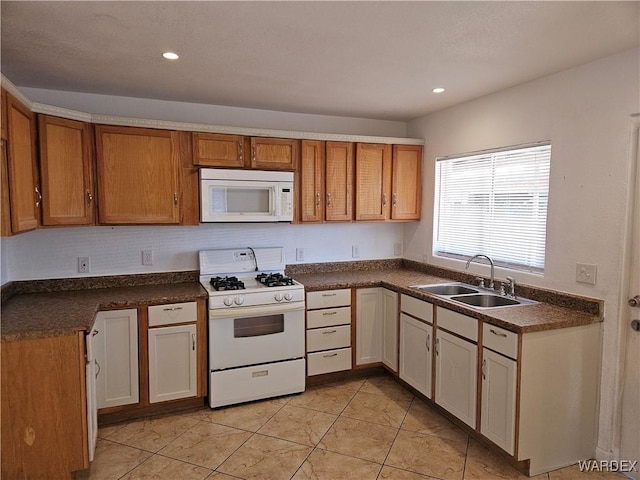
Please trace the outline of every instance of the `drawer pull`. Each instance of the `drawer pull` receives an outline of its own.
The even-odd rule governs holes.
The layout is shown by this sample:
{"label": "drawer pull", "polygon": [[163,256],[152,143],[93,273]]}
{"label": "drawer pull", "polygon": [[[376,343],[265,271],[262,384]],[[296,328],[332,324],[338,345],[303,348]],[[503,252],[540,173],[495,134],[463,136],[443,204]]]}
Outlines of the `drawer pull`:
{"label": "drawer pull", "polygon": [[482,366],[482,378],[485,379],[486,379],[486,373],[487,364],[486,359],[483,359]]}
{"label": "drawer pull", "polygon": [[192,334],[192,350],[195,351],[196,349],[196,345],[195,334]]}
{"label": "drawer pull", "polygon": [[430,337],[430,333],[429,335],[428,333],[427,338],[425,343],[427,351],[430,352],[430,344],[431,342]]}
{"label": "drawer pull", "polygon": [[490,329],[490,332],[495,335],[498,336],[506,338],[507,336],[507,334],[499,332],[493,329]]}
{"label": "drawer pull", "polygon": [[336,315],[337,313],[337,311],[331,311],[329,312],[323,312],[322,315],[325,316]]}
{"label": "drawer pull", "polygon": [[323,297],[329,297],[336,296],[336,293],[324,293],[320,295]]}
{"label": "drawer pull", "polygon": [[332,334],[337,332],[338,331],[334,329],[335,330],[326,331],[321,332],[324,334]]}
{"label": "drawer pull", "polygon": [[184,308],[182,307],[170,307],[168,308],[163,308],[163,311],[176,311],[181,310]]}
{"label": "drawer pull", "polygon": [[334,354],[329,354],[323,355],[323,358],[329,358],[334,357],[338,355],[337,353],[332,353]]}

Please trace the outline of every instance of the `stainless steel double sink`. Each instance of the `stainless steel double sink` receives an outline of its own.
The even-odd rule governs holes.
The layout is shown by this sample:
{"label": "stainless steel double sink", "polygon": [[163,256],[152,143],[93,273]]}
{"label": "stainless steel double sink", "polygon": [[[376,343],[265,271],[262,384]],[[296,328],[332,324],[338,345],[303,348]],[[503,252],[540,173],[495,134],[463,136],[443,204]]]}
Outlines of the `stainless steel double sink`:
{"label": "stainless steel double sink", "polygon": [[423,292],[428,293],[474,308],[480,309],[513,306],[530,305],[540,303],[536,301],[524,298],[501,295],[492,290],[457,282],[450,282],[448,283],[425,285],[415,285],[410,287]]}

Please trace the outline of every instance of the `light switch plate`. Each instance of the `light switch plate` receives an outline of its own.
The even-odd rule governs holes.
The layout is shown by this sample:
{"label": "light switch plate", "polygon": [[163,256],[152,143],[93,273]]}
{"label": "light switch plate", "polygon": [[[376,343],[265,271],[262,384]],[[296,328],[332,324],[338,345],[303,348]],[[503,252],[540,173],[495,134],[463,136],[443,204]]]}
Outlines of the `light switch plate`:
{"label": "light switch plate", "polygon": [[302,248],[296,248],[296,261],[304,261],[304,249]]}
{"label": "light switch plate", "polygon": [[596,284],[596,280],[597,266],[594,264],[576,263],[576,282],[594,285]]}

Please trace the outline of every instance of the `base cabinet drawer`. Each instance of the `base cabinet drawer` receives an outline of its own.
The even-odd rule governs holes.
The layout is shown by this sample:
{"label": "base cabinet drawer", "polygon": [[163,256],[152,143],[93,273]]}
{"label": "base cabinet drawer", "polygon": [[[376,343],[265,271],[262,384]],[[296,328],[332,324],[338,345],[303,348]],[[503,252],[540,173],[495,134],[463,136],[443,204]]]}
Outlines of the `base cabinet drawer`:
{"label": "base cabinet drawer", "polygon": [[314,353],[307,354],[308,376],[309,376],[346,370],[350,370],[352,366],[351,359],[351,348],[329,351]]}
{"label": "base cabinet drawer", "polygon": [[176,324],[197,322],[197,302],[186,302],[184,303],[180,303],[148,306],[149,327]]}
{"label": "base cabinet drawer", "polygon": [[351,318],[351,306],[346,307],[332,308],[328,309],[311,311],[307,311],[307,329],[325,327],[336,325],[345,325],[350,324]]}
{"label": "base cabinet drawer", "polygon": [[317,352],[321,350],[324,350],[349,347],[351,339],[351,329],[349,325],[344,326],[339,326],[316,329],[307,331],[307,352]]}
{"label": "base cabinet drawer", "polygon": [[318,309],[345,306],[351,306],[351,289],[341,289],[339,290],[332,290],[312,292],[307,292],[307,309]]}

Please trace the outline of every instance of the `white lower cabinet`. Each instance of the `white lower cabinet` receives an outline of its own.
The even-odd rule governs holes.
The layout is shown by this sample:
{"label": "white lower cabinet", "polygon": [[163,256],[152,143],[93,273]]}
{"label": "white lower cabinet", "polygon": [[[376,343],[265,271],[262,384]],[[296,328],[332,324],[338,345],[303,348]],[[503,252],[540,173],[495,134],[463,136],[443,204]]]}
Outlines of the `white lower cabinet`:
{"label": "white lower cabinet", "polygon": [[154,403],[164,401],[196,396],[197,392],[197,351],[196,324],[188,324],[170,327],[152,328],[148,329],[149,361],[149,402]]}
{"label": "white lower cabinet", "polygon": [[306,333],[307,375],[310,376],[352,369],[351,328],[351,289],[307,292]]}
{"label": "white lower cabinet", "polygon": [[399,374],[400,378],[413,387],[428,398],[432,398],[432,345],[433,329],[432,325],[414,318],[404,313],[400,313],[400,370]]}
{"label": "white lower cabinet", "polygon": [[126,309],[124,310],[102,311],[97,313],[93,331],[97,332],[93,338],[93,342],[97,373],[96,380],[96,397],[97,409],[139,403],[138,325],[136,309]]}
{"label": "white lower cabinet", "polygon": [[373,288],[361,288],[356,290],[356,361],[356,365],[362,365],[381,362],[382,358],[383,331],[382,326],[382,303],[381,288],[377,287]]}
{"label": "white lower cabinet", "polygon": [[382,287],[381,291],[382,299],[382,311],[383,319],[382,334],[383,338],[382,347],[382,362],[394,372],[398,372],[398,293]]}
{"label": "white lower cabinet", "polygon": [[486,348],[483,348],[482,373],[481,418],[480,432],[511,455],[514,455],[515,437],[517,365],[516,361],[498,354]]}
{"label": "white lower cabinet", "polygon": [[436,375],[435,402],[473,428],[476,428],[477,356],[477,345],[461,338],[437,329],[435,350],[436,354]]}

